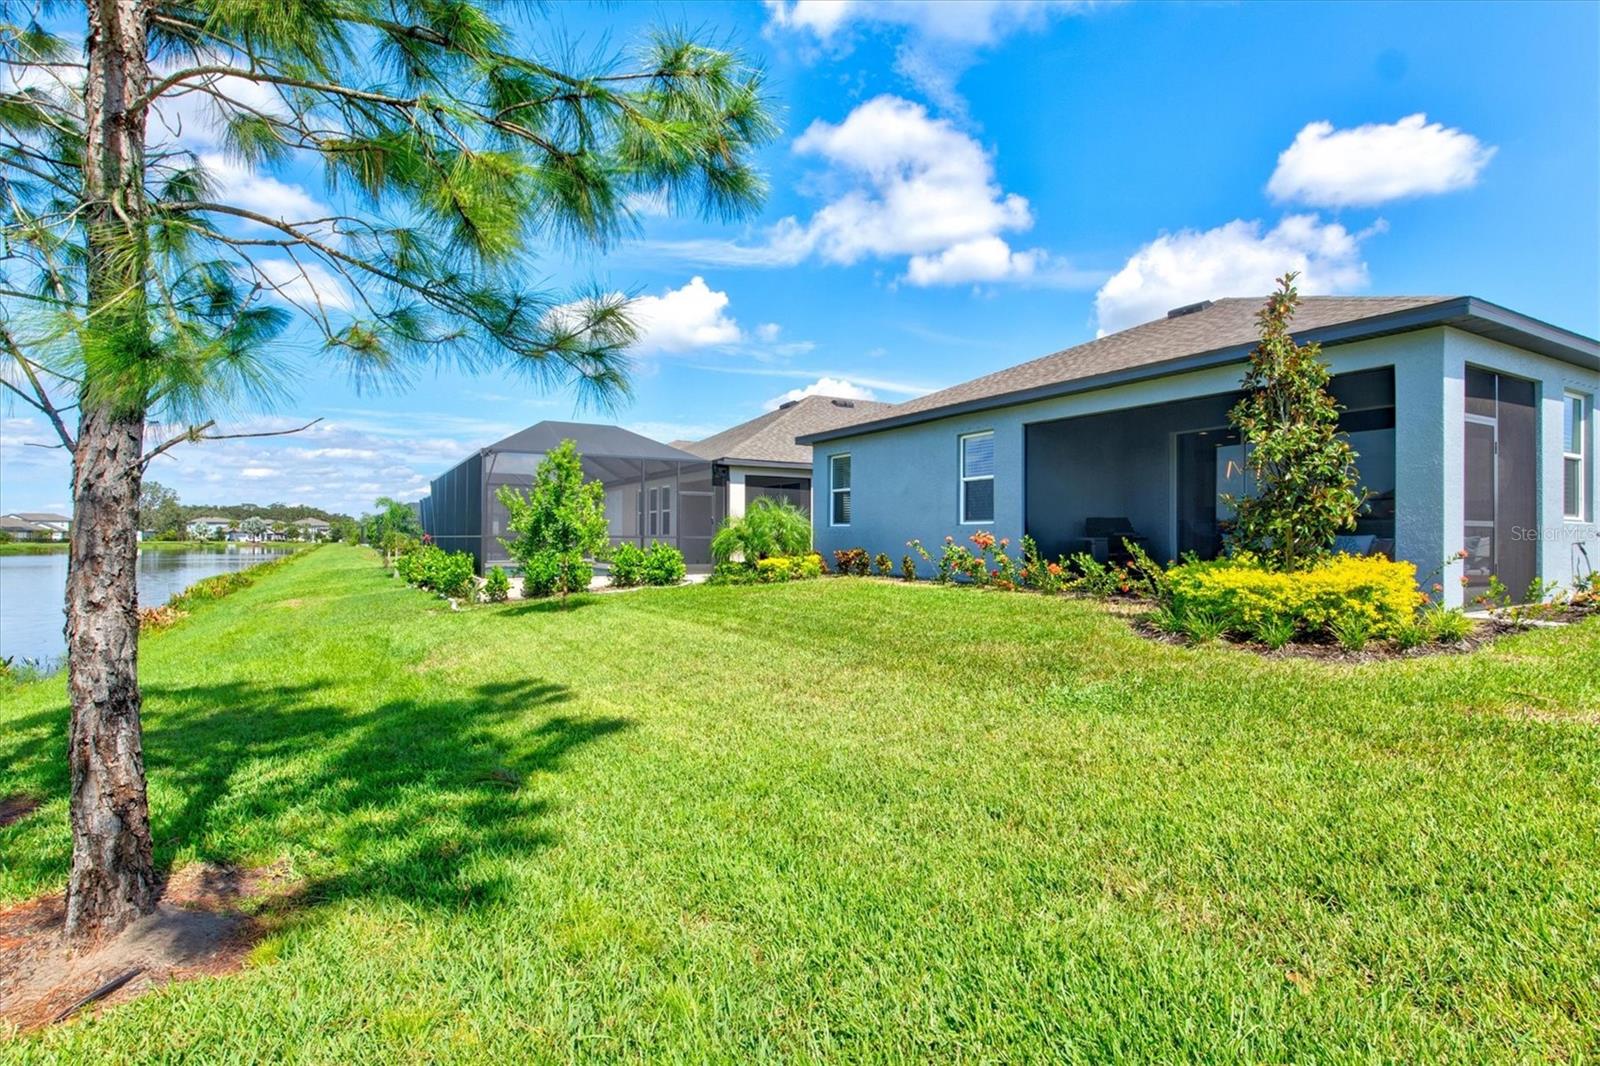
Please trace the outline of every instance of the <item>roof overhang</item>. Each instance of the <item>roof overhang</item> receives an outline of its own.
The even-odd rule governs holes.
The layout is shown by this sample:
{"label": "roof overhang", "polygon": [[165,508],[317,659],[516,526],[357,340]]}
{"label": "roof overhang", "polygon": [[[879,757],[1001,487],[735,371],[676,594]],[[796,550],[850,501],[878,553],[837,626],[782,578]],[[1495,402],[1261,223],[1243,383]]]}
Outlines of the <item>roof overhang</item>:
{"label": "roof overhang", "polygon": [[803,470],[811,470],[813,464],[809,461],[756,459],[731,457],[722,457],[713,461],[729,467],[752,468],[773,468]]}
{"label": "roof overhang", "polygon": [[[1475,297],[1458,297],[1419,307],[1294,333],[1297,342],[1315,342],[1327,347],[1437,327],[1448,326],[1573,364],[1588,370],[1600,371],[1600,341],[1545,323]],[[1108,388],[1247,360],[1256,343],[1252,341],[1182,357],[1115,371],[859,423],[797,437],[797,443],[805,445],[874,433],[955,416]]]}

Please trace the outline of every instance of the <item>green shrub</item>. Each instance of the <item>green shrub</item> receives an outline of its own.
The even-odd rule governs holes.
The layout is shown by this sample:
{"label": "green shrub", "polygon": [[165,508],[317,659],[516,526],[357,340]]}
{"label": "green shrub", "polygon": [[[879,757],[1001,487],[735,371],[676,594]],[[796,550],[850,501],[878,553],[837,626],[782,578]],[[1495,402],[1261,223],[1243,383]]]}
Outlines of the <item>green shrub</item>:
{"label": "green shrub", "polygon": [[1079,576],[1069,582],[1070,587],[1101,599],[1109,598],[1127,590],[1129,585],[1127,573],[1117,566],[1099,562],[1087,553],[1079,552],[1070,557],[1070,563]]}
{"label": "green shrub", "polygon": [[1188,611],[1181,616],[1183,630],[1195,643],[1204,644],[1215,641],[1229,631],[1228,619],[1218,610],[1201,608]]}
{"label": "green shrub", "polygon": [[755,583],[760,580],[757,567],[739,562],[715,563],[708,583],[715,585],[746,585]]}
{"label": "green shrub", "polygon": [[544,597],[560,592],[565,594],[586,589],[593,576],[593,566],[580,559],[575,559],[568,553],[552,549],[535,552],[527,557],[522,566],[524,597]]}
{"label": "green shrub", "polygon": [[633,587],[643,583],[646,554],[645,550],[632,542],[624,542],[612,550],[610,564],[610,584],[614,587]]}
{"label": "green shrub", "polygon": [[1466,639],[1474,627],[1474,623],[1461,608],[1448,608],[1436,604],[1424,608],[1420,616],[1419,623],[1425,631],[1429,640],[1444,643],[1458,643]]}
{"label": "green shrub", "polygon": [[1170,634],[1180,634],[1186,632],[1183,618],[1169,607],[1165,606],[1160,606],[1150,614],[1149,621],[1158,631]]}
{"label": "green shrub", "polygon": [[650,547],[644,554],[641,576],[645,584],[655,586],[676,585],[683,581],[686,574],[686,565],[681,551],[672,545],[661,542],[653,542]]}
{"label": "green shrub", "polygon": [[1272,650],[1278,650],[1293,640],[1296,633],[1294,619],[1278,616],[1265,616],[1256,623],[1252,636]]}
{"label": "green shrub", "polygon": [[476,599],[475,567],[471,556],[464,552],[447,552],[434,548],[425,575],[425,586],[433,589],[444,596],[461,599]]}
{"label": "green shrub", "polygon": [[1127,573],[1133,583],[1135,590],[1160,604],[1170,604],[1172,596],[1171,584],[1165,568],[1155,562],[1138,542],[1124,538],[1123,543],[1130,557]]}
{"label": "green shrub", "polygon": [[497,565],[491,568],[486,578],[483,590],[486,599],[492,603],[506,602],[509,597],[509,579],[504,569]]}
{"label": "green shrub", "polygon": [[[1372,622],[1365,614],[1353,610],[1335,617],[1329,624],[1328,629],[1341,646],[1350,651],[1355,652],[1361,651],[1367,644],[1372,632]],[[1398,633],[1402,626],[1393,631]]]}
{"label": "green shrub", "polygon": [[886,577],[891,576],[893,569],[892,562],[889,556],[885,553],[880,552],[875,556],[873,565],[876,573],[880,576]]}
{"label": "green shrub", "polygon": [[910,582],[916,581],[917,577],[917,568],[916,561],[912,555],[908,553],[903,556],[901,563],[901,574],[905,581]]}
{"label": "green shrub", "polygon": [[476,591],[475,567],[471,556],[464,552],[447,552],[431,544],[423,544],[396,559],[396,570],[402,580],[421,588],[429,589],[454,598],[474,598]]}
{"label": "green shrub", "polygon": [[797,556],[806,554],[811,548],[811,523],[806,514],[786,500],[760,496],[750,501],[743,516],[728,519],[712,539],[711,550],[714,561],[720,564],[734,561],[735,556],[752,565],[761,559],[772,556]]}
{"label": "green shrub", "polygon": [[864,548],[857,547],[839,550],[833,553],[837,572],[842,575],[867,576],[870,572],[870,557]]}
{"label": "green shrub", "polygon": [[1389,638],[1411,621],[1422,598],[1417,590],[1414,565],[1377,557],[1340,555],[1295,573],[1270,570],[1248,555],[1211,561],[1188,561],[1167,571],[1174,609],[1184,617],[1197,610],[1214,611],[1222,618],[1229,632],[1250,636],[1264,620],[1279,619],[1291,621],[1297,630],[1308,635],[1331,634],[1334,621],[1355,615],[1365,620],[1368,637]]}
{"label": "green shrub", "polygon": [[1399,628],[1395,633],[1393,637],[1394,644],[1401,650],[1407,650],[1420,646],[1428,641],[1428,629],[1419,621],[1414,621]]}

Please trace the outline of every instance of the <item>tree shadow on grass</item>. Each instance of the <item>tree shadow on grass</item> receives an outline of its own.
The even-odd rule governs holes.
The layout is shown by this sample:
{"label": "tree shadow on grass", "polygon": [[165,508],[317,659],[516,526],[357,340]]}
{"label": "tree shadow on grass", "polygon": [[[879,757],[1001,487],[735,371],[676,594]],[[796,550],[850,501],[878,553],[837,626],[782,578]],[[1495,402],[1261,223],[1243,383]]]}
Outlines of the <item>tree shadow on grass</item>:
{"label": "tree shadow on grass", "polygon": [[[510,871],[519,858],[550,845],[546,775],[559,772],[571,752],[631,726],[630,719],[559,714],[572,695],[565,687],[536,680],[488,683],[446,698],[391,699],[369,707],[342,706],[326,684],[265,685],[246,682],[146,687],[145,759],[152,786],[152,828],[158,865],[165,874],[179,857],[232,865],[287,855],[305,880],[297,899],[307,904],[347,898],[391,897],[412,904],[455,908],[493,901],[510,890]],[[58,738],[66,725],[64,708],[53,730],[34,729],[8,756],[30,762],[64,755]],[[60,883],[66,872],[60,848],[18,848],[14,856],[40,881]],[[57,796],[65,795],[65,770],[34,766],[25,775]]]}
{"label": "tree shadow on grass", "polygon": [[518,601],[512,606],[503,610],[504,614],[514,616],[533,614],[560,614],[590,606],[599,601],[595,594],[576,593],[564,601],[557,597],[546,597],[537,599]]}

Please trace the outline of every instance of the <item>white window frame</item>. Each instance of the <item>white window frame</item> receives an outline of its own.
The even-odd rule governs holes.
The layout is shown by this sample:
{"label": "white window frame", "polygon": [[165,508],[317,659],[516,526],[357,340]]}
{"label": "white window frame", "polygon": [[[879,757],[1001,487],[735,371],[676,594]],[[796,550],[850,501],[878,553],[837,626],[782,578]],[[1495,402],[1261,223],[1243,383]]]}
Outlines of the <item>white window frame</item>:
{"label": "white window frame", "polygon": [[968,482],[988,480],[993,488],[995,474],[970,476],[966,474],[965,461],[965,444],[968,439],[987,437],[993,440],[994,430],[982,430],[958,435],[958,500],[959,524],[965,526],[993,524],[995,520],[994,513],[987,519],[968,519],[966,513],[966,489]]}
{"label": "white window frame", "polygon": [[[1577,452],[1568,451],[1563,440],[1562,468],[1563,482],[1563,510],[1565,520],[1584,521],[1588,518],[1592,476],[1592,457],[1593,438],[1589,428],[1593,404],[1590,395],[1567,389],[1563,395],[1563,428],[1568,407],[1575,400],[1579,405],[1578,415],[1575,421]],[[1575,459],[1578,465],[1578,487],[1577,506],[1575,512],[1567,512],[1565,506],[1565,480],[1567,464]]]}
{"label": "white window frame", "polygon": [[[846,528],[850,526],[850,521],[840,522],[833,520],[838,512],[835,504],[837,496],[841,493],[850,496],[853,490],[853,458],[850,452],[832,454],[828,455],[829,477],[829,526],[835,528]],[[842,488],[835,486],[836,464],[841,458],[850,462],[850,485]],[[853,515],[853,496],[850,501],[850,510]]]}

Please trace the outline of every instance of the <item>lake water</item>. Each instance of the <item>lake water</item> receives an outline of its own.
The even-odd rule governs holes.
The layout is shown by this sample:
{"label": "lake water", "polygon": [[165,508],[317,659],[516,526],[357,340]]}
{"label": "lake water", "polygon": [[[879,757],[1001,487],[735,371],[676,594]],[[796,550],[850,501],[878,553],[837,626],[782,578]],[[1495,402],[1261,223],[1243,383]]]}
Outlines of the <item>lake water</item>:
{"label": "lake water", "polygon": [[[65,654],[64,607],[67,560],[65,551],[47,554],[0,555],[0,658],[11,658],[19,663],[28,660],[51,666]],[[229,545],[215,550],[149,550],[139,552],[138,593],[141,607],[163,604],[175,593],[210,575],[247,568],[282,553],[286,548]]]}

